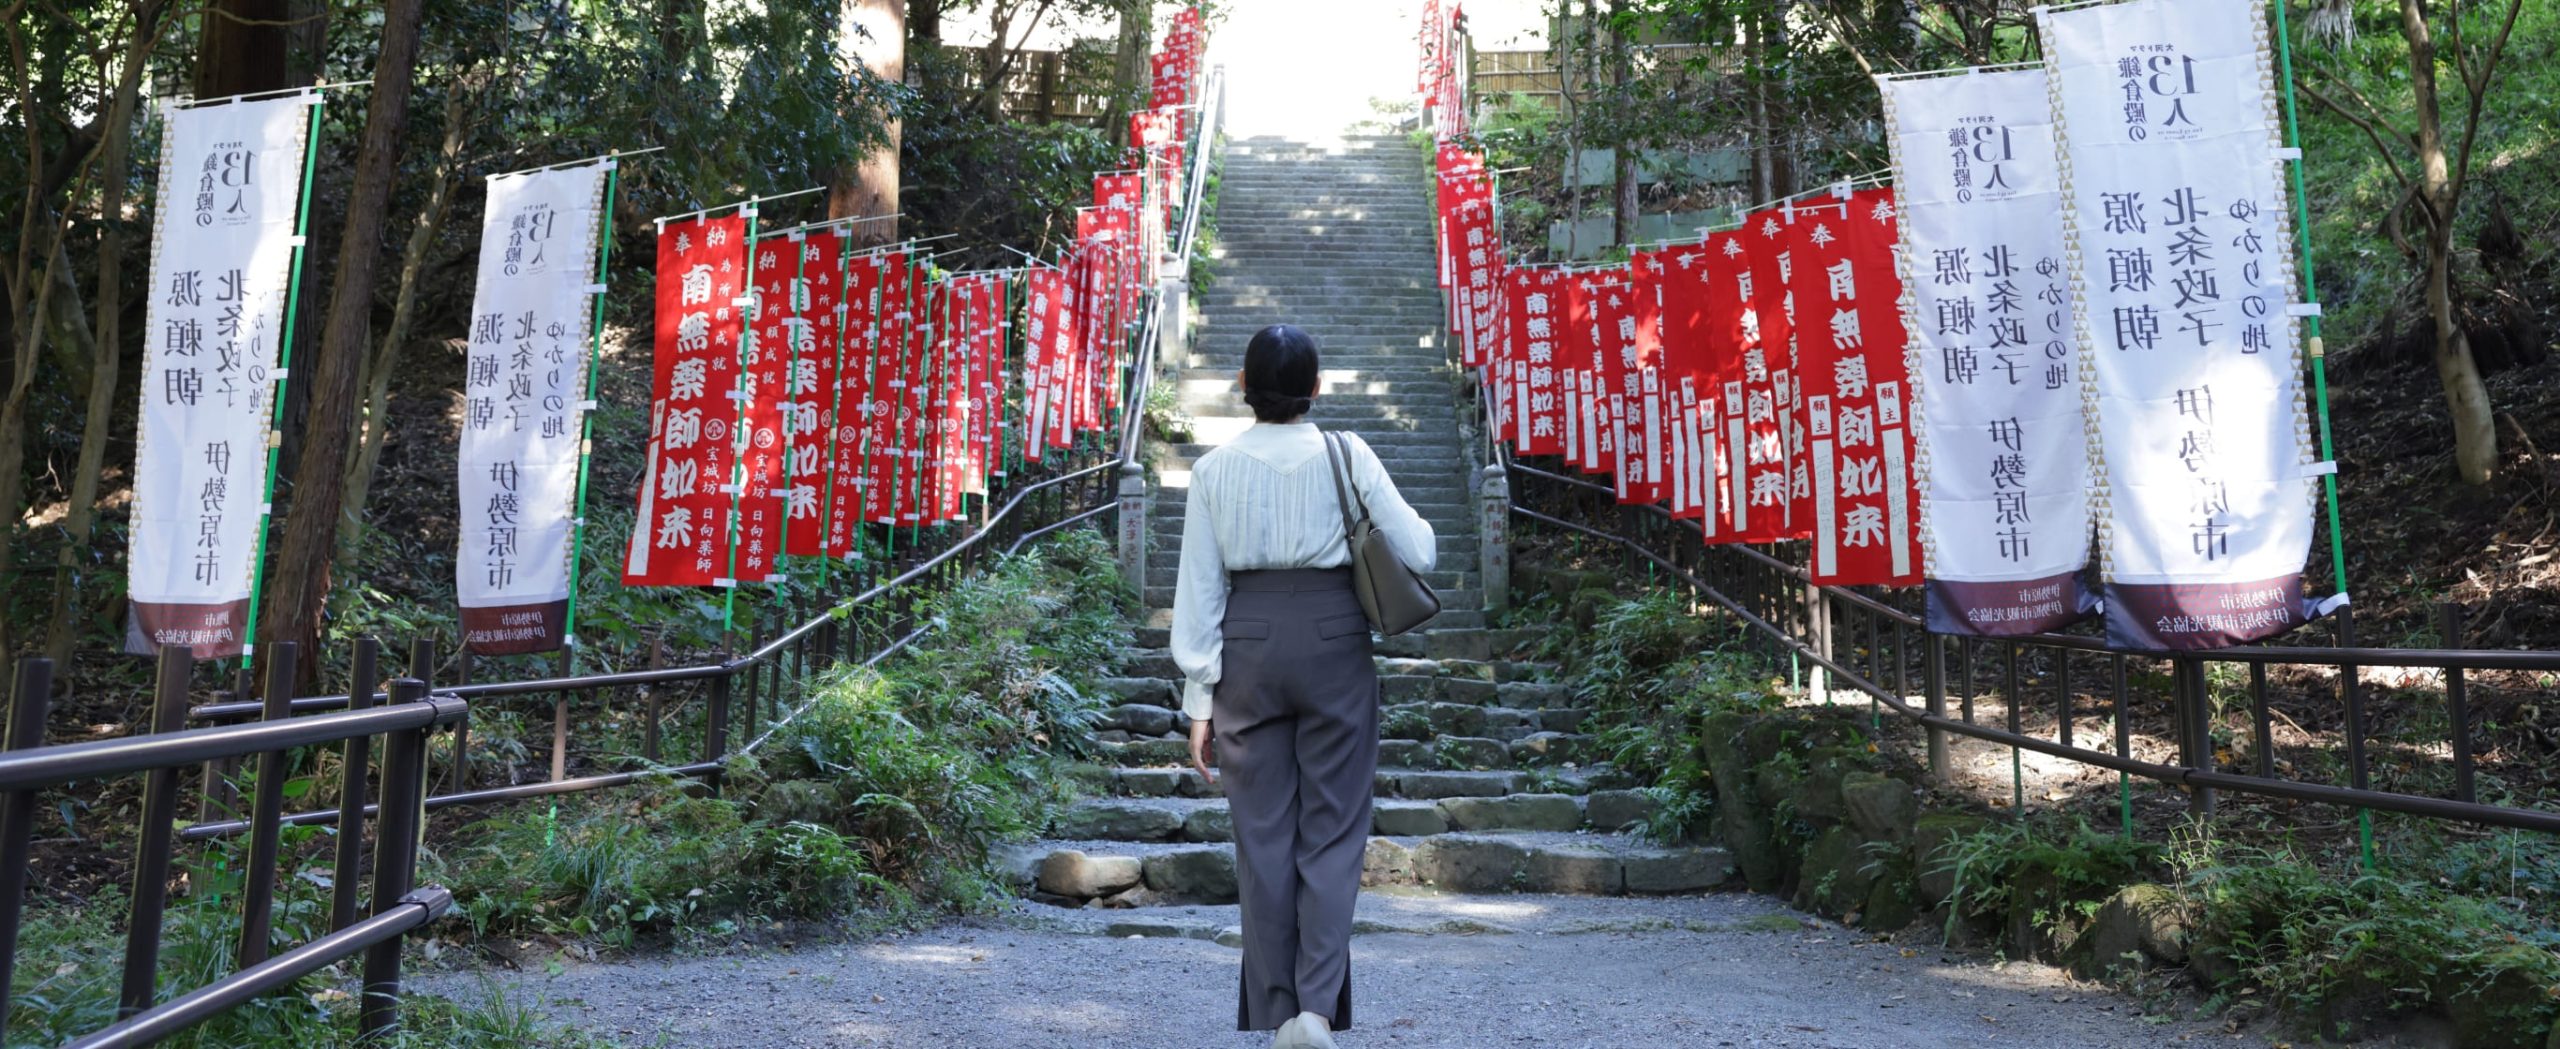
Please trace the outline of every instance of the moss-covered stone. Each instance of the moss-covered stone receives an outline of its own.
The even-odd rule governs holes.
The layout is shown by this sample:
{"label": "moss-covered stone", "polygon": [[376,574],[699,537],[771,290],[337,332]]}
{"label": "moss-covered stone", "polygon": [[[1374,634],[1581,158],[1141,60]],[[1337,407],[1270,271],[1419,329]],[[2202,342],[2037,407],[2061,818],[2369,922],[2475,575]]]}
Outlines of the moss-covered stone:
{"label": "moss-covered stone", "polygon": [[[2555,988],[2545,983],[2541,974],[2549,971],[2547,952],[2529,945],[2510,944],[2490,949],[2462,974],[2433,989],[2444,1005],[2460,1046],[2493,1049],[2560,1049],[2560,1023],[2553,1020]],[[2484,968],[2495,973],[2485,981],[2469,977]]]}
{"label": "moss-covered stone", "polygon": [[1618,603],[1618,598],[1603,586],[1587,586],[1573,592],[1567,602],[1567,617],[1576,629],[1587,631],[1594,626],[1600,612]]}
{"label": "moss-covered stone", "polygon": [[1841,780],[1839,794],[1849,822],[1871,841],[1902,843],[1908,841],[1919,814],[1919,802],[1911,788],[1902,782],[1871,771],[1860,770],[1847,773]]}
{"label": "moss-covered stone", "polygon": [[1944,850],[1954,840],[1978,831],[1989,823],[1983,817],[1963,812],[1933,812],[1920,815],[1914,822],[1911,841],[1918,901],[1923,907],[1934,909],[1947,903],[1955,890],[1955,874],[1949,865],[1950,857]]}
{"label": "moss-covered stone", "polygon": [[1853,829],[1841,825],[1821,833],[1805,851],[1793,900],[1796,907],[1841,918],[1863,909],[1889,865],[1870,852],[1864,839]]}
{"label": "moss-covered stone", "polygon": [[1859,916],[1859,926],[1871,930],[1888,932],[1905,928],[1919,917],[1920,909],[1916,902],[1908,855],[1899,849],[1889,854],[1875,857],[1879,867],[1879,875],[1870,888]]}
{"label": "moss-covered stone", "polygon": [[2089,979],[2127,965],[2146,969],[2156,965],[2181,965],[2188,961],[2191,915],[2187,902],[2172,889],[2158,884],[2135,884],[2120,889],[2093,913],[2088,928],[2073,944],[2069,961],[2074,973]]}

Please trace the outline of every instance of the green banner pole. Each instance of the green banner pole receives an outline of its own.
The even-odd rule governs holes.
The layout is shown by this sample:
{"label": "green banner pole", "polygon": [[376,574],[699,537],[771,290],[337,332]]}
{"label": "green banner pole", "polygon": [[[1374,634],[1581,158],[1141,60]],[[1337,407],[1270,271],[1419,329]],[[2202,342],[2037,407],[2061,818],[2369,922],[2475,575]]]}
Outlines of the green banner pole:
{"label": "green banner pole", "polygon": [[[2288,163],[2300,263],[2299,268],[2305,303],[2316,306],[2320,301],[2316,288],[2301,135],[2285,0],[2275,0],[2273,6],[2280,64],[2285,94],[2285,140],[2292,153]],[[2304,318],[2321,460],[2335,463],[2330,409],[2325,372],[2325,346],[2318,312]],[[2348,592],[2338,480],[2334,468],[2321,477],[2335,593],[2343,596]],[[2370,810],[2357,809],[2362,864],[2369,874],[2377,868]]]}
{"label": "green banner pole", "polygon": [[[729,439],[734,443],[731,477],[732,511],[724,526],[728,533],[727,584],[723,607],[723,639],[725,647],[734,631],[735,596],[740,583],[737,577],[739,516],[746,480],[743,457],[737,449],[746,427],[747,399],[736,398],[735,422]],[[752,305],[743,311],[741,336],[737,353],[738,382],[743,382],[747,357],[753,345],[755,322],[761,308],[761,296],[755,289],[754,252],[759,222],[759,198],[751,198],[739,207],[746,220],[744,276]]]}
{"label": "green banner pole", "polygon": [[[594,409],[581,411],[580,446],[567,600],[564,618],[564,634],[570,662],[569,671],[574,672],[583,544],[591,476],[592,441]],[[602,339],[602,320],[606,301],[602,288],[608,283],[613,211],[618,188],[618,161],[613,161],[614,167],[608,168],[602,208],[597,219],[598,256],[595,293],[591,317],[590,355],[587,367],[585,401],[591,406],[597,401]]]}
{"label": "green banner pole", "polygon": [[246,622],[242,629],[241,671],[253,669],[256,632],[261,610],[266,539],[272,519],[272,506],[284,427],[286,385],[289,380],[291,354],[297,326],[302,271],[308,254],[307,241],[322,108],[325,93],[309,104],[303,169],[288,282],[288,298],[278,345],[277,378],[272,388],[271,420],[267,443],[267,459],[258,528],[253,538],[251,587]]}

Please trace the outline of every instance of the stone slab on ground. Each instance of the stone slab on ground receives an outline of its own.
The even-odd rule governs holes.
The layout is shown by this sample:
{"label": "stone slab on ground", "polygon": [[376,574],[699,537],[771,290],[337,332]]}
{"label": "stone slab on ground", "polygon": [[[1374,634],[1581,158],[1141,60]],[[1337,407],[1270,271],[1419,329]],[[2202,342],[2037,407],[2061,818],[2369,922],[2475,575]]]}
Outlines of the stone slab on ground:
{"label": "stone slab on ground", "polygon": [[[1787,911],[1760,897],[1732,894],[1680,900],[1400,898],[1365,892],[1360,916],[1369,931],[1352,939],[1355,1025],[1339,1039],[1346,1049],[1685,1049],[1728,1046],[1749,1049],[1969,1049],[1993,1044],[2059,1049],[2144,1049],[2206,1045],[2258,1049],[2273,1044],[2253,1033],[2227,1034],[2221,1024],[2148,1017],[2141,1003],[2072,981],[2056,968],[1951,957],[1923,944],[1895,944]],[[568,1025],[627,1044],[684,1049],[1052,1049],[1060,1045],[1171,1049],[1262,1049],[1270,1035],[1233,1031],[1237,952],[1202,931],[1234,922],[1232,907],[1113,912],[1090,932],[998,922],[954,923],[906,936],[777,952],[559,963],[555,971],[423,973],[414,982],[422,991],[473,1000],[498,992]],[[1454,935],[1395,931],[1444,923]],[[1506,935],[1467,924],[1508,926]]]}

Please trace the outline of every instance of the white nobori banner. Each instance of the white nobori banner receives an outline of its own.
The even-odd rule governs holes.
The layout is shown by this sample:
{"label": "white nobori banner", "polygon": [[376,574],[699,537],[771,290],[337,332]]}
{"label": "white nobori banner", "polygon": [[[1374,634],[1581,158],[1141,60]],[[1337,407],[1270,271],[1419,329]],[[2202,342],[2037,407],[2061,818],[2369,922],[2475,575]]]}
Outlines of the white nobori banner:
{"label": "white nobori banner", "polygon": [[2085,579],[2091,530],[2083,405],[2060,213],[2062,188],[2045,73],[2040,67],[1880,77],[1901,212],[1899,249],[1909,377],[1917,388],[1915,442],[1928,622],[1934,632],[1987,636],[2019,636],[2057,628],[2087,615],[2095,601]]}
{"label": "white nobori banner", "polygon": [[257,577],[269,463],[269,443],[293,256],[313,93],[277,99],[168,109],[165,116],[142,373],[129,566],[129,650],[146,654],[163,645],[189,645],[199,659],[241,654],[252,629],[249,605]]}
{"label": "white nobori banner", "polygon": [[465,360],[465,396],[458,461],[459,531],[456,572],[463,642],[473,652],[493,655],[557,650],[565,645],[567,606],[572,587],[577,487],[597,272],[596,253],[602,193],[611,161],[490,178]]}
{"label": "white nobori banner", "polygon": [[2294,300],[2295,261],[2270,34],[2261,5],[2214,0],[2134,0],[2039,11],[2064,176],[2064,217],[2078,311],[2081,383],[2092,422],[2094,497],[2109,640],[2121,649],[2180,650],[2219,647],[2271,636],[2306,621],[2302,576],[2313,532],[2314,469]]}

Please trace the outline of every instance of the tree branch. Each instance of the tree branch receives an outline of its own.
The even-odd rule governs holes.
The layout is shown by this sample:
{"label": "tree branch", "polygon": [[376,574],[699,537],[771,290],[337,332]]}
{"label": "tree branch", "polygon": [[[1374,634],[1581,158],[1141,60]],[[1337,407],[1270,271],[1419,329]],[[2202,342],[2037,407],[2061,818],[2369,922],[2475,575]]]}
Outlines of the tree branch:
{"label": "tree branch", "polygon": [[2390,171],[2396,181],[2405,189],[2415,185],[2401,168],[2390,146],[2385,140],[2380,128],[2372,121],[2352,112],[2308,82],[2297,81],[2301,93],[2362,130]]}
{"label": "tree branch", "polygon": [[2465,126],[2457,155],[2453,184],[2455,193],[2459,195],[2467,179],[2477,141],[2485,99],[2521,10],[2523,0],[2510,0],[2510,5],[2500,29],[2489,45],[2476,81],[2466,77],[2465,82],[2467,101]]}

